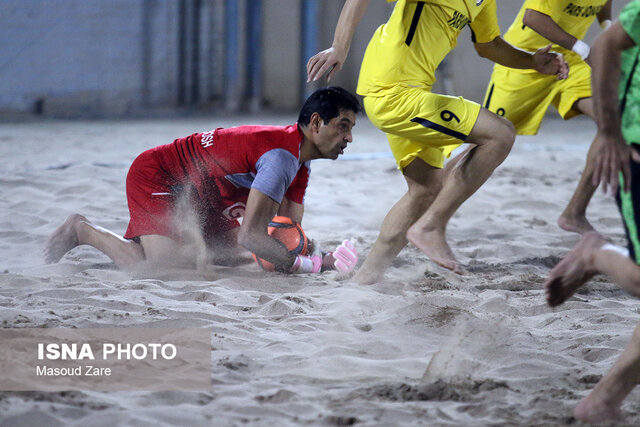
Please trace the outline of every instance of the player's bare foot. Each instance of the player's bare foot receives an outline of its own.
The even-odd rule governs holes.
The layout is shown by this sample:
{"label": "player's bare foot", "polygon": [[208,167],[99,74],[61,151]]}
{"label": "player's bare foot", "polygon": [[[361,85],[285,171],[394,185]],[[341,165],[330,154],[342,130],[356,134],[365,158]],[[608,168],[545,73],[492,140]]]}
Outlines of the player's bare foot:
{"label": "player's bare foot", "polygon": [[547,301],[550,306],[556,306],[561,304],[574,294],[576,290],[597,273],[592,267],[593,263],[592,261],[594,252],[607,242],[596,232],[589,232],[584,235],[580,241],[564,258],[564,259],[553,268],[544,286]]}
{"label": "player's bare foot", "polygon": [[593,392],[581,400],[573,411],[574,418],[587,423],[600,423],[610,421],[622,420],[623,416],[618,405],[610,404],[599,398]]}
{"label": "player's bare foot", "polygon": [[44,254],[45,262],[50,263],[56,263],[68,252],[75,247],[79,245],[77,230],[77,227],[80,222],[86,222],[87,220],[84,216],[77,214],[73,214],[68,217],[63,224],[58,227],[50,236],[44,246]]}
{"label": "player's bare foot", "polygon": [[464,269],[460,266],[446,240],[444,231],[439,229],[435,229],[428,231],[419,230],[412,225],[407,232],[407,239],[422,251],[433,262],[458,274],[465,274]]}
{"label": "player's bare foot", "polygon": [[572,216],[564,212],[558,219],[557,223],[560,228],[566,231],[570,232],[574,232],[583,235],[588,232],[595,231],[594,227],[588,221],[585,216]]}
{"label": "player's bare foot", "polygon": [[366,271],[362,268],[360,268],[350,281],[362,285],[371,285],[378,282],[382,280],[384,274],[377,271],[373,272],[374,271]]}

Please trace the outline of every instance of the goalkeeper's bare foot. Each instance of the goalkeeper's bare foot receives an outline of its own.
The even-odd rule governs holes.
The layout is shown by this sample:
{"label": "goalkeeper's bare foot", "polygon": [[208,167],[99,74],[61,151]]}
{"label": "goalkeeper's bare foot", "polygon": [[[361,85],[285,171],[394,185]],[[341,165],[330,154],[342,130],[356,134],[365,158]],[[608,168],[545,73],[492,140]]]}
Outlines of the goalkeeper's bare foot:
{"label": "goalkeeper's bare foot", "polygon": [[44,254],[45,262],[50,263],[56,263],[69,251],[79,245],[79,242],[77,230],[78,225],[82,222],[86,222],[87,220],[84,216],[77,214],[73,214],[68,217],[63,224],[58,227],[48,238],[43,250]]}

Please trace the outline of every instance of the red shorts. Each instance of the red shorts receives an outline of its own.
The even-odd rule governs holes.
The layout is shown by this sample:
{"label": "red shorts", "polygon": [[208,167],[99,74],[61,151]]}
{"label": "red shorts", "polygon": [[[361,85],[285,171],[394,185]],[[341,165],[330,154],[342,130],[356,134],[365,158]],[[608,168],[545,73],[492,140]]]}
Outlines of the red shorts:
{"label": "red shorts", "polygon": [[[197,194],[188,183],[181,182],[167,172],[160,163],[153,149],[144,152],[137,157],[132,164],[127,175],[126,184],[126,192],[130,216],[129,224],[124,237],[128,239],[134,239],[144,235],[160,235],[168,237],[179,242],[183,242],[191,240],[185,231],[189,226],[198,228],[199,232],[203,233],[206,239],[214,237],[223,238],[232,229],[240,226],[237,220],[228,221],[219,213],[211,209],[202,209],[203,203],[199,203]],[[183,205],[192,207],[187,214],[185,209],[178,208]],[[192,221],[186,220],[187,216],[192,218]],[[178,202],[183,199],[185,203]],[[185,191],[188,187],[191,191]]]}

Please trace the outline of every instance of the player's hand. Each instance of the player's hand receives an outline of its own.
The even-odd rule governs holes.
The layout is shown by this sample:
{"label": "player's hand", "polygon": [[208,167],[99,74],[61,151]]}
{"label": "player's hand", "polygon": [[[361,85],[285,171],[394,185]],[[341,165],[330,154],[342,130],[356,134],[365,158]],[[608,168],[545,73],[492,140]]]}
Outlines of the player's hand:
{"label": "player's hand", "polygon": [[593,178],[593,184],[596,185],[602,184],[602,189],[605,194],[609,188],[612,194],[616,195],[619,185],[619,174],[622,172],[624,183],[624,187],[623,191],[627,192],[630,190],[631,178],[630,161],[640,162],[640,155],[625,142],[621,135],[609,135],[599,131],[594,141],[599,147]]}
{"label": "player's hand", "polygon": [[346,59],[348,52],[332,47],[318,53],[309,59],[307,65],[307,82],[316,81],[322,77],[326,72],[327,74],[326,79],[328,83],[334,75],[341,69]]}
{"label": "player's hand", "polygon": [[556,75],[557,80],[562,80],[567,78],[569,73],[569,66],[562,55],[551,51],[551,45],[547,45],[546,47],[538,49],[533,55],[534,69],[543,74]]}
{"label": "player's hand", "polygon": [[358,261],[358,254],[357,250],[351,241],[345,240],[333,251],[332,256],[334,259],[333,265],[336,270],[342,273],[349,273],[354,270]]}

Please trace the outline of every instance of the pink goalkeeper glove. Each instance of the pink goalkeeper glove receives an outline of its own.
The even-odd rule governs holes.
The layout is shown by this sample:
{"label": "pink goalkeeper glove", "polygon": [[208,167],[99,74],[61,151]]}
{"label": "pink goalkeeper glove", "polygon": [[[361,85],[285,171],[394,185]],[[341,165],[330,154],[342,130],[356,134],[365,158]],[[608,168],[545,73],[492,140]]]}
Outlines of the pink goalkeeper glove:
{"label": "pink goalkeeper glove", "polygon": [[353,271],[358,261],[358,253],[355,247],[349,240],[345,240],[336,249],[332,254],[335,259],[334,265],[337,271],[344,273],[349,273]]}

